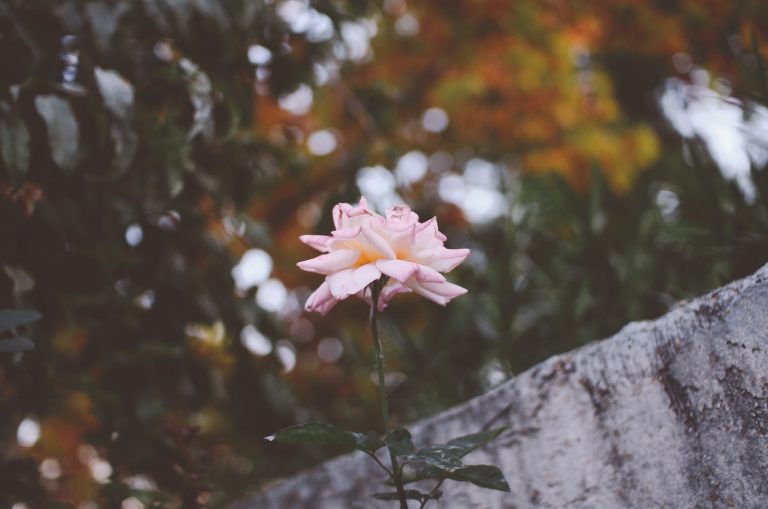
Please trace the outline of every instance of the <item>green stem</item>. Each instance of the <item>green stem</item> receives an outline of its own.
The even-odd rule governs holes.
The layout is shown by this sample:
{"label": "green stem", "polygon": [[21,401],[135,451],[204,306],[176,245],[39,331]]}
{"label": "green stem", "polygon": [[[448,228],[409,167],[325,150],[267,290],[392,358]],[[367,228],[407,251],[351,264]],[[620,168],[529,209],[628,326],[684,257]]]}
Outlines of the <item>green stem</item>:
{"label": "green stem", "polygon": [[394,480],[394,478],[393,474],[379,459],[375,454],[367,451],[362,451],[366,454],[372,458],[390,477],[390,478]]}
{"label": "green stem", "polygon": [[426,498],[422,501],[419,509],[424,509],[428,503],[436,493],[439,489],[443,483],[445,479],[441,479],[432,490],[430,493],[430,498]]}
{"label": "green stem", "polygon": [[[371,293],[370,326],[376,353],[376,364],[378,375],[378,383],[380,406],[383,420],[384,434],[388,433],[390,429],[390,420],[388,400],[386,390],[384,371],[384,357],[381,342],[379,337],[377,325],[378,303],[381,290],[386,282],[386,278],[381,278],[370,285]],[[408,509],[408,504],[406,499],[402,481],[402,473],[395,456],[390,450],[389,453],[392,466],[392,477],[396,487],[401,509]]]}

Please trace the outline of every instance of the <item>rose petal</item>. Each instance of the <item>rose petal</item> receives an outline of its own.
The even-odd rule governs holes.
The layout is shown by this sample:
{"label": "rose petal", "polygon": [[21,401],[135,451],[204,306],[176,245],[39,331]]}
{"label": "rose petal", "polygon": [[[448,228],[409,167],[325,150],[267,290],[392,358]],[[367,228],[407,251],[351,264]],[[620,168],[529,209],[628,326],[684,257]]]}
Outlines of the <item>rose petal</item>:
{"label": "rose petal", "polygon": [[329,252],[329,244],[333,237],[329,236],[321,235],[301,235],[299,238],[302,242],[317,250],[321,252]]}
{"label": "rose petal", "polygon": [[390,245],[382,236],[375,232],[367,226],[363,226],[361,230],[362,237],[367,241],[367,244],[384,257],[393,259],[398,257]]}
{"label": "rose petal", "polygon": [[404,283],[409,279],[417,272],[418,268],[416,264],[402,260],[393,259],[395,260],[377,260],[376,265],[380,271],[390,277],[400,282]]}
{"label": "rose petal", "polygon": [[448,272],[464,261],[470,253],[470,249],[448,249],[441,246],[421,251],[415,253],[415,260],[419,263],[430,267],[441,272]]}
{"label": "rose petal", "polygon": [[395,223],[399,224],[410,225],[418,223],[419,216],[415,213],[406,205],[394,205],[387,210],[386,215],[386,219],[387,223],[391,224]]}
{"label": "rose petal", "polygon": [[380,260],[375,263],[381,272],[389,276],[402,283],[404,283],[412,277],[416,277],[420,281],[425,282],[442,283],[446,278],[432,268],[405,260]]}
{"label": "rose petal", "polygon": [[417,280],[424,283],[442,283],[446,281],[445,277],[437,271],[430,267],[422,264],[417,264],[418,268],[418,271],[416,275]]}
{"label": "rose petal", "polygon": [[446,297],[453,298],[465,294],[468,290],[456,284],[447,281],[443,283],[434,283],[426,282],[422,283],[422,287],[427,290]]}
{"label": "rose petal", "polygon": [[350,267],[356,262],[360,255],[359,251],[348,249],[340,249],[318,256],[314,258],[297,263],[298,267],[306,271],[327,275]]}
{"label": "rose petal", "polygon": [[347,269],[339,271],[329,275],[326,279],[329,285],[331,293],[336,299],[343,299],[362,290],[372,282],[381,277],[381,272],[376,268],[374,264],[367,264],[355,269]]}
{"label": "rose petal", "polygon": [[415,279],[411,279],[407,284],[413,291],[441,305],[445,305],[454,298],[467,292],[468,291],[464,288],[447,281],[442,283],[422,283]]}
{"label": "rose petal", "polygon": [[383,310],[388,304],[391,299],[396,295],[400,293],[410,293],[412,290],[398,282],[391,282],[384,287],[381,292],[379,299],[379,310]]}
{"label": "rose petal", "polygon": [[424,223],[419,224],[416,228],[413,246],[413,251],[419,251],[436,247],[442,246],[446,239],[446,237],[438,230],[437,219],[434,217]]}
{"label": "rose petal", "polygon": [[[378,310],[383,311],[387,306],[390,300],[396,295],[400,293],[410,293],[412,290],[398,282],[393,280],[392,280],[382,289],[378,303]],[[371,294],[364,289],[357,293],[357,296],[370,305],[372,304]]]}
{"label": "rose petal", "polygon": [[318,289],[313,292],[307,300],[304,309],[310,312],[315,311],[319,312],[324,315],[334,307],[339,301],[333,297],[327,282],[323,282]]}
{"label": "rose petal", "polygon": [[372,219],[382,217],[369,209],[367,202],[363,196],[357,206],[346,203],[340,203],[334,206],[332,213],[334,224],[337,230],[364,225]]}
{"label": "rose petal", "polygon": [[[360,235],[361,230],[361,226],[354,227],[341,229],[332,231],[332,241],[342,240],[350,240]],[[333,249],[333,243],[329,246]]]}

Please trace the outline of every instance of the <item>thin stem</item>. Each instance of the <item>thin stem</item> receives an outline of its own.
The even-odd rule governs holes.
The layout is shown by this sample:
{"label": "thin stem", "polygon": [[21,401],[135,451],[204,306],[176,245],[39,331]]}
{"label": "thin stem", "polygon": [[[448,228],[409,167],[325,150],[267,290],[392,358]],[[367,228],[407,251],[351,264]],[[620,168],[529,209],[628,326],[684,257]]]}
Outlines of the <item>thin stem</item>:
{"label": "thin stem", "polygon": [[394,481],[394,476],[390,469],[385,466],[378,458],[374,453],[369,453],[371,452],[364,451],[364,452],[380,465],[383,470],[388,474],[393,481]]}
{"label": "thin stem", "polygon": [[[381,290],[386,282],[386,279],[381,278],[370,285],[371,293],[370,326],[376,353],[376,364],[378,375],[378,383],[380,406],[383,420],[384,434],[388,433],[390,429],[390,419],[388,401],[386,390],[384,371],[384,358],[383,351],[378,332],[377,323],[378,303]],[[406,499],[402,481],[402,472],[398,464],[396,456],[390,450],[389,453],[392,466],[392,478],[395,484],[397,491],[401,509],[408,509],[408,504]]]}
{"label": "thin stem", "polygon": [[443,483],[445,479],[441,479],[432,490],[429,495],[430,495],[430,498],[426,498],[422,501],[420,506],[419,509],[423,509],[427,506],[426,505],[432,498],[436,493],[440,487]]}
{"label": "thin stem", "polygon": [[377,321],[377,311],[380,288],[377,280],[372,289],[372,303],[370,311],[370,324],[376,355],[376,364],[378,375],[378,385],[380,405],[383,420],[384,434],[388,433],[390,428],[390,421],[388,401],[386,391],[384,369],[384,358],[383,351],[378,332]]}

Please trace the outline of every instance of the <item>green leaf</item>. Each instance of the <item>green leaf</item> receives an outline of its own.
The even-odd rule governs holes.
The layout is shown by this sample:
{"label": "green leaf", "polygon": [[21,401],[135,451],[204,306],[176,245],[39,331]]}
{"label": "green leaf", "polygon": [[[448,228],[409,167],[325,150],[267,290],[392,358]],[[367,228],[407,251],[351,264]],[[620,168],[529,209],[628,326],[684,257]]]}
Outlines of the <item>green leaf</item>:
{"label": "green leaf", "polygon": [[128,170],[133,159],[138,145],[138,137],[131,125],[135,96],[133,85],[126,80],[117,72],[96,67],[94,74],[95,78],[106,109],[112,113],[113,117],[110,134],[114,143],[115,155],[113,162],[113,177],[121,175]]}
{"label": "green leaf", "polygon": [[385,444],[379,436],[374,431],[370,431],[366,434],[352,432],[351,434],[355,437],[356,443],[356,448],[365,452],[373,454],[378,450],[385,446]]}
{"label": "green leaf", "polygon": [[89,2],[85,4],[85,13],[91,27],[91,32],[94,36],[95,40],[102,50],[110,50],[112,38],[118,28],[121,19],[130,9],[127,4],[121,2],[111,7],[108,3],[102,2]]}
{"label": "green leaf", "polygon": [[354,446],[358,449],[372,454],[386,445],[377,434],[371,431],[366,434],[355,432],[348,432],[331,424],[323,422],[310,422],[283,429],[265,439],[285,443],[307,443]]}
{"label": "green leaf", "polygon": [[463,464],[459,456],[453,453],[451,446],[443,445],[432,445],[421,449],[416,453],[408,456],[408,461],[422,462],[440,469],[444,471],[449,472],[462,468]]}
{"label": "green leaf", "polygon": [[0,116],[0,150],[2,158],[8,173],[8,177],[13,184],[18,184],[23,180],[27,173],[29,167],[30,155],[30,137],[28,129],[22,120],[17,116],[13,114],[8,114],[9,108],[3,102],[2,107],[4,115]]}
{"label": "green leaf", "polygon": [[390,451],[396,456],[407,456],[413,454],[415,450],[410,432],[405,427],[398,427],[393,430],[384,438],[384,442]]}
{"label": "green leaf", "polygon": [[458,481],[469,482],[481,487],[502,491],[509,492],[510,488],[500,469],[491,465],[471,465],[452,472],[447,478]]}
{"label": "green leaf", "polygon": [[[407,484],[424,480],[429,479],[441,480],[447,478],[449,473],[442,469],[431,465],[425,464],[416,465],[412,464],[404,465],[402,477],[403,484]],[[386,480],[383,484],[391,486],[395,484],[390,480]]]}
{"label": "green leaf", "polygon": [[128,82],[124,77],[115,71],[96,67],[94,71],[94,76],[101,96],[105,106],[115,117],[123,121],[130,121],[133,115],[133,108],[135,95],[133,85]]}
{"label": "green leaf", "polygon": [[0,332],[4,331],[38,320],[42,317],[37,311],[31,310],[0,310]]}
{"label": "green leaf", "polygon": [[35,97],[35,106],[37,111],[46,123],[51,154],[55,163],[63,170],[71,170],[77,161],[79,144],[79,126],[68,101],[54,95]]}
{"label": "green leaf", "polygon": [[[423,493],[417,490],[408,489],[410,490],[405,490],[405,498],[411,500],[417,500],[421,502],[425,500],[433,499],[438,500],[443,493],[439,490],[433,494],[429,493]],[[384,493],[376,493],[370,496],[376,499],[381,500],[399,500],[399,496],[397,492],[388,492]]]}
{"label": "green leaf", "polygon": [[338,445],[357,446],[358,443],[356,434],[345,431],[331,424],[323,422],[310,422],[285,428],[266,438],[266,440],[287,443],[305,443]]}
{"label": "green leaf", "polygon": [[501,434],[507,427],[506,426],[486,431],[470,434],[453,439],[445,444],[431,445],[425,447],[405,457],[408,462],[420,464],[414,468],[407,469],[404,475],[404,482],[408,483],[426,479],[441,479],[449,477],[452,473],[465,468],[461,458],[476,449],[486,444]]}
{"label": "green leaf", "polygon": [[34,344],[28,338],[22,337],[13,338],[0,340],[0,353],[13,353],[18,352],[29,351],[34,349]]}
{"label": "green leaf", "polygon": [[471,434],[459,437],[448,441],[444,446],[457,456],[462,457],[493,440],[508,428],[508,425],[490,430]]}
{"label": "green leaf", "polygon": [[7,265],[3,265],[3,269],[4,271],[13,283],[13,292],[18,295],[29,291],[34,287],[35,281],[31,274],[21,268]]}

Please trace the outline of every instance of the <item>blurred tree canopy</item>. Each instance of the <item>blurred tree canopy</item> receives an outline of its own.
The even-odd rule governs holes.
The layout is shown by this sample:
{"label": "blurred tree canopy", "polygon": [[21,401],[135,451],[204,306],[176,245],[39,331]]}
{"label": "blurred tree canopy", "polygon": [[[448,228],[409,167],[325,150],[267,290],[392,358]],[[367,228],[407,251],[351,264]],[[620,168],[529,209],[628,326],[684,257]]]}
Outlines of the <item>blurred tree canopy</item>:
{"label": "blurred tree canopy", "polygon": [[216,507],[338,451],[265,444],[260,438],[294,422],[320,417],[348,429],[376,429],[376,399],[364,303],[344,302],[326,317],[305,315],[300,308],[319,279],[296,270],[295,263],[312,255],[296,236],[329,231],[331,205],[366,195],[376,207],[404,200],[424,217],[437,216],[453,247],[471,247],[473,254],[451,277],[471,291],[445,309],[409,296],[399,297],[386,312],[382,329],[389,357],[395,422],[409,422],[471,397],[550,356],[612,333],[628,321],[658,316],[674,303],[749,273],[765,262],[768,251],[768,151],[767,4],[759,1],[628,0],[587,2],[469,0],[316,0],[0,0],[0,309],[36,308],[44,318],[27,327],[36,349],[0,359],[0,505],[16,507],[137,507]]}

